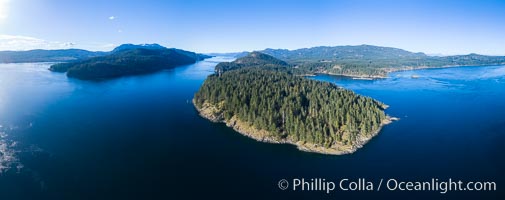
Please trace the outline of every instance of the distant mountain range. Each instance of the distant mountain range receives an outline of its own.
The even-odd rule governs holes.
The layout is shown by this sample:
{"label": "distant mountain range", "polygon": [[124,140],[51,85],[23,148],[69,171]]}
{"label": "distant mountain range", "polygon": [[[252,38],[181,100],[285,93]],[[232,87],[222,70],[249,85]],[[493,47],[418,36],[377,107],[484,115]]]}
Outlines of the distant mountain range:
{"label": "distant mountain range", "polygon": [[334,47],[324,46],[298,49],[294,50],[280,49],[264,49],[262,52],[283,60],[294,61],[299,61],[304,60],[308,61],[317,60],[325,60],[329,61],[340,60],[369,59],[383,59],[414,58],[412,59],[426,57],[425,53],[414,53],[404,50],[396,48],[367,45],[361,45],[357,46],[332,46]]}
{"label": "distant mountain range", "polygon": [[350,76],[364,78],[379,78],[386,77],[388,72],[404,70],[430,68],[460,66],[505,65],[505,56],[489,56],[474,54],[450,56],[429,56],[423,53],[415,53],[396,48],[367,45],[360,45],[358,46],[348,46],[320,47],[306,48],[294,50],[278,49],[266,49],[260,52],[265,53],[292,64],[297,68],[304,73],[319,73]]}
{"label": "distant mountain range", "polygon": [[167,48],[158,44],[154,43],[155,44],[137,44],[139,45],[133,44],[123,44],[113,49],[111,52],[114,53],[126,50],[139,49],[151,49],[156,50],[165,49]]}
{"label": "distant mountain range", "polygon": [[107,55],[109,52],[96,52],[79,49],[50,50],[43,50],[37,49],[39,50],[19,51],[0,51],[0,63],[12,63],[35,62],[65,62],[84,59],[99,56]]}

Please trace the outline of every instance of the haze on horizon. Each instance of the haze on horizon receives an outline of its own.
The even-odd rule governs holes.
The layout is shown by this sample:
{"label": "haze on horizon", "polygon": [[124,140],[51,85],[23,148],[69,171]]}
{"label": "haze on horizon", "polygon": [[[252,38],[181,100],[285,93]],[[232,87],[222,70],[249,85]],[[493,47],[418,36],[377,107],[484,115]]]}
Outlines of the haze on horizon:
{"label": "haze on horizon", "polygon": [[269,48],[293,49],[322,46],[359,45],[364,44],[399,48],[414,52],[449,55],[475,53],[490,55],[505,55],[505,1],[494,0],[478,1],[404,1],[388,0],[384,1],[360,0],[355,1],[333,0],[309,0],[297,1],[279,0],[273,1],[263,0],[241,1],[223,0],[217,1],[179,0],[157,1],[129,0],[121,1],[117,0],[105,1],[94,0],[80,1],[46,0],[0,0],[0,50],[57,49],[76,48],[107,51],[122,43],[157,43],[164,46],[184,49],[203,53],[248,51]]}

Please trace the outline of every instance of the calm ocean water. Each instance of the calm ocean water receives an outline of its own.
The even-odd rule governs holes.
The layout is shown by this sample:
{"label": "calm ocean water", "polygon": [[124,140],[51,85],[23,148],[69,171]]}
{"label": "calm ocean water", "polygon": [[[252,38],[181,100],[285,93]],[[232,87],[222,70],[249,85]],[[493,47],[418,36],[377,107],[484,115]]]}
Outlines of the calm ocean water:
{"label": "calm ocean water", "polygon": [[[63,74],[47,71],[49,64],[0,64],[0,199],[193,199],[197,198],[272,199],[300,198],[325,199],[354,198],[463,199],[503,199],[505,138],[505,66],[446,68],[390,73],[391,78],[378,80],[356,80],[333,76],[317,76],[312,79],[332,82],[361,94],[373,97],[389,105],[388,114],[402,119],[386,127],[363,148],[351,155],[331,156],[300,152],[294,146],[261,143],[242,136],[224,125],[212,123],[198,116],[191,103],[193,95],[218,62],[230,59],[214,58],[194,64],[153,74],[121,78],[107,81],[93,82],[69,79]],[[335,191],[330,194],[318,191],[281,191],[277,185],[279,179],[323,178],[337,182],[345,177],[354,180],[361,178],[377,183],[381,179],[392,178],[411,181],[426,181],[436,178],[443,180],[450,178],[465,181],[496,181],[498,191],[450,191],[444,195],[434,191]]]}

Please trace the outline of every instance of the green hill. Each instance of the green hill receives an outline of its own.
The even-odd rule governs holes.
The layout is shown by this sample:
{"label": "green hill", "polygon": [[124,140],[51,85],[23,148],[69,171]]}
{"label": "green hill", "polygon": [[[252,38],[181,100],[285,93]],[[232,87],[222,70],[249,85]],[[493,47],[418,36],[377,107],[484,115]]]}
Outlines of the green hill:
{"label": "green hill", "polygon": [[274,57],[263,53],[257,52],[252,52],[246,56],[239,58],[232,62],[223,62],[216,65],[215,70],[218,74],[222,73],[226,71],[247,67],[260,66],[265,68],[269,68],[281,70],[285,70],[289,65],[285,62]]}
{"label": "green hill", "polygon": [[80,79],[102,79],[113,78],[123,76],[150,73],[164,69],[168,69],[187,64],[191,64],[208,57],[204,55],[178,49],[158,48],[145,48],[142,46],[129,45],[125,46],[121,45],[121,49],[114,49],[111,54],[105,56],[101,56],[75,62],[54,64],[50,68],[50,70],[58,72],[67,72],[67,76]]}

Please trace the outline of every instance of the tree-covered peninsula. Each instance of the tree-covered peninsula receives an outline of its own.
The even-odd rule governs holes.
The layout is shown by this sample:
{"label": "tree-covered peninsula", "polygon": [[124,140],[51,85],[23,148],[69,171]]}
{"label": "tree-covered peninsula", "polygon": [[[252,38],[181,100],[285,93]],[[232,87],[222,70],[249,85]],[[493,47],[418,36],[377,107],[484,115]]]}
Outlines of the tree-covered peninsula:
{"label": "tree-covered peninsula", "polygon": [[217,73],[209,76],[194,97],[193,102],[200,115],[215,122],[224,122],[235,130],[256,140],[277,143],[288,143],[296,145],[300,150],[330,154],[341,154],[352,153],[380,131],[382,126],[390,122],[390,118],[384,113],[386,105],[371,98],[359,95],[330,83],[316,81],[293,75],[290,64],[258,52],[254,52],[231,63],[222,63],[215,67]]}
{"label": "tree-covered peninsula", "polygon": [[56,72],[66,72],[68,77],[89,80],[96,80],[112,78],[124,76],[149,73],[165,69],[168,69],[183,65],[191,64],[208,57],[204,55],[178,49],[166,48],[156,44],[146,45],[139,45],[125,44],[116,48],[107,55],[103,56],[99,56],[74,62],[54,64],[49,69]]}

